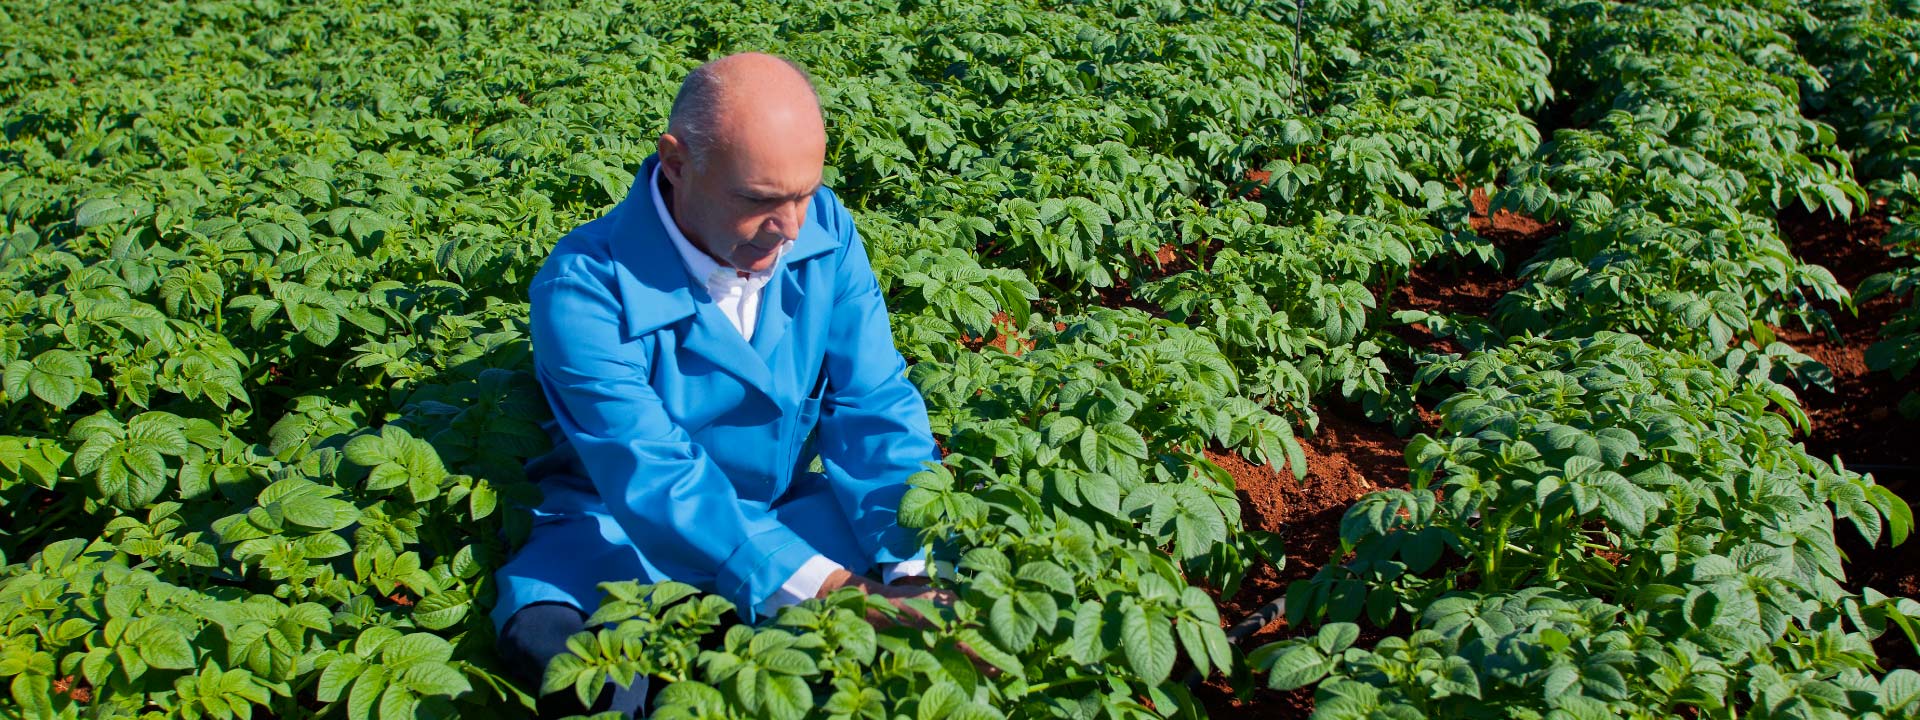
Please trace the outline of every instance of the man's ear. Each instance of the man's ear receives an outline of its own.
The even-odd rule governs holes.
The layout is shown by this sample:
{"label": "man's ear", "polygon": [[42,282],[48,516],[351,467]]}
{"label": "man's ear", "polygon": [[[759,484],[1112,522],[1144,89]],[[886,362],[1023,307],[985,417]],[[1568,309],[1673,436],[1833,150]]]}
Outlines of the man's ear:
{"label": "man's ear", "polygon": [[678,138],[671,134],[663,133],[658,139],[656,148],[662,172],[671,185],[682,185],[683,175],[690,160],[686,145]]}

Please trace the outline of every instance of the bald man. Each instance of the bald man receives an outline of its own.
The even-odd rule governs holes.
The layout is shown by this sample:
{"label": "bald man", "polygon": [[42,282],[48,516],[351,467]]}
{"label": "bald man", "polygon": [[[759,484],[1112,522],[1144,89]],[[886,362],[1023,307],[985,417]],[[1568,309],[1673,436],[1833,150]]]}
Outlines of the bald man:
{"label": "bald man", "polygon": [[[748,622],[848,585],[900,602],[910,596],[950,602],[947,593],[927,589],[916,536],[895,521],[906,478],[938,458],[922,397],[906,377],[869,259],[847,210],[821,182],[826,140],[818,99],[804,70],[772,55],[742,54],[710,62],[685,78],[654,156],[643,162],[630,193],[615,209],[564,236],[530,284],[534,371],[555,414],[556,450],[528,465],[544,496],[528,542],[498,573],[500,600],[495,611],[502,655],[523,680],[537,686],[543,671],[601,601],[600,582],[676,580],[725,596]],[[631,688],[608,687],[594,709],[636,713],[646,694],[644,680]],[[547,707],[558,695],[543,699],[542,714],[579,712],[580,708]]]}

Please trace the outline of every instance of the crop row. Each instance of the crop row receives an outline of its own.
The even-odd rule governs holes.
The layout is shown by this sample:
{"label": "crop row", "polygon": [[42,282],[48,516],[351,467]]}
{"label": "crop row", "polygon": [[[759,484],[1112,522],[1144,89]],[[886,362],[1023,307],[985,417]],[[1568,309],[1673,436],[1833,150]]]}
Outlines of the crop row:
{"label": "crop row", "polygon": [[[1920,217],[1920,115],[1920,56],[1913,50],[1920,45],[1920,11],[1897,3],[1838,0],[1814,6],[1799,36],[1802,51],[1820,70],[1824,86],[1809,96],[1809,103],[1837,128],[1841,144],[1854,152],[1854,167],[1873,195],[1882,203],[1894,227],[1884,241],[1890,252],[1909,258],[1920,252],[1920,228],[1912,220]],[[1920,360],[1920,271],[1910,259],[1895,270],[1870,279],[1856,290],[1861,303],[1883,293],[1906,298],[1907,307],[1895,315],[1883,330],[1884,339],[1868,351],[1867,360],[1872,370],[1891,371],[1896,379],[1908,376]],[[1909,392],[1899,406],[1907,415],[1920,415],[1920,394]]]}
{"label": "crop row", "polygon": [[[1583,717],[1907,717],[1916,711],[1920,677],[1904,669],[1882,676],[1870,640],[1897,627],[1913,637],[1914,601],[1849,590],[1832,534],[1844,519],[1869,540],[1905,541],[1913,522],[1907,504],[1869,478],[1809,455],[1793,439],[1807,424],[1787,381],[1805,361],[1770,341],[1766,325],[1792,318],[1820,322],[1811,299],[1845,297],[1827,273],[1795,261],[1771,224],[1772,211],[1796,200],[1845,215],[1862,199],[1828,129],[1800,117],[1796,82],[1815,75],[1793,55],[1779,14],[1737,4],[1545,2],[1536,7],[1571,31],[1556,40],[1557,85],[1583,98],[1571,126],[1557,130],[1534,162],[1516,169],[1494,202],[1568,224],[1522,271],[1523,286],[1501,300],[1488,327],[1466,317],[1449,323],[1473,352],[1428,358],[1418,381],[1454,390],[1439,407],[1440,432],[1417,437],[1407,450],[1413,488],[1375,492],[1348,510],[1341,533],[1352,558],[1290,588],[1287,611],[1294,623],[1323,624],[1318,634],[1268,645],[1249,658],[1277,689],[1316,685],[1317,717],[1505,715]],[[1368,647],[1354,647],[1362,618],[1388,634]]]}

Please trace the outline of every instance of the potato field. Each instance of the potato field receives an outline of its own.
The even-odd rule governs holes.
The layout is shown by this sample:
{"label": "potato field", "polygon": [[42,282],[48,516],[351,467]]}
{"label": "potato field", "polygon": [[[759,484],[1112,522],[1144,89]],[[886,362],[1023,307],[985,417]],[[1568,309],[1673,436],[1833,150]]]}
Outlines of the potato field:
{"label": "potato field", "polygon": [[[1920,0],[1095,0],[819,0],[803,3],[666,0],[8,0],[0,15],[0,718],[527,718],[543,692],[596,695],[606,678],[655,677],[654,718],[1920,719],[1920,555],[1910,540],[1920,456]],[[850,589],[750,626],[728,622],[731,604],[682,584],[620,583],[538,688],[510,681],[495,650],[493,572],[526,536],[540,491],[523,466],[549,449],[548,405],[530,372],[527,283],[560,237],[626,198],[687,70],[744,49],[779,53],[812,71],[828,120],[827,183],[853,212],[946,460],[915,477],[899,513],[929,547],[956,605],[924,608],[931,624],[873,629],[866,597]]]}

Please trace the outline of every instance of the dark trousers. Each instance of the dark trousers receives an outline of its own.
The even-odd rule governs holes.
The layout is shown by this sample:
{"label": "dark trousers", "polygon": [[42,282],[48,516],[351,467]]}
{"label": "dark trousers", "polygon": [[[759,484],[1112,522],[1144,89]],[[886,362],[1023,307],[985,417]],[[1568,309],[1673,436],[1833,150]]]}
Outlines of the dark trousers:
{"label": "dark trousers", "polygon": [[[526,686],[538,691],[548,663],[555,657],[565,652],[568,638],[585,630],[586,614],[566,604],[543,602],[531,604],[515,612],[504,626],[498,641],[498,649],[509,671]],[[538,698],[538,717],[544,719],[561,718],[574,715],[616,711],[631,719],[643,716],[651,684],[646,677],[637,677],[631,687],[621,688],[610,679],[590,707],[582,708],[575,693],[570,687]]]}

